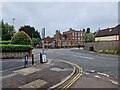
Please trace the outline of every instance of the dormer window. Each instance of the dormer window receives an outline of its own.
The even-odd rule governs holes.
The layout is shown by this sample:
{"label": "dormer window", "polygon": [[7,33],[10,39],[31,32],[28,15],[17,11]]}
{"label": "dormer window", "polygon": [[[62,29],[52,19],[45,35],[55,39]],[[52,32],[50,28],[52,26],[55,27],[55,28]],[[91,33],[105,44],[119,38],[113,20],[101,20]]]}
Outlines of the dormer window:
{"label": "dormer window", "polygon": [[113,29],[108,30],[111,32],[112,30]]}

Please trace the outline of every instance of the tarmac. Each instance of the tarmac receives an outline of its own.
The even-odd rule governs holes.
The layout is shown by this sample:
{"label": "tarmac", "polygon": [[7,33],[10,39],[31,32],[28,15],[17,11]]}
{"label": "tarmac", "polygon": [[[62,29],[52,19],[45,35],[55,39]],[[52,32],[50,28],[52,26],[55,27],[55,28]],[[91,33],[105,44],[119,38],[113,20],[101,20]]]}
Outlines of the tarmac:
{"label": "tarmac", "polygon": [[[96,88],[103,88],[103,90],[118,90],[118,85],[114,84],[112,84],[117,82],[112,81],[107,81],[109,80],[105,77],[107,76],[98,75],[98,73],[91,73],[83,72],[81,77],[79,70],[81,69],[76,68],[75,63],[74,65],[71,63],[67,62],[52,58],[53,59],[48,59],[48,62],[46,63],[42,63],[38,62],[33,65],[30,65],[26,68],[22,67],[8,70],[2,72],[2,78],[0,78],[2,81],[2,90],[38,90],[48,90],[53,89],[57,90],[61,88],[68,88],[68,89],[75,88],[79,90],[80,88],[83,89],[85,89],[84,88],[88,90],[91,88],[91,90],[93,90]],[[66,89],[62,89],[65,90],[67,90]],[[112,83],[110,82],[114,82]],[[79,77],[76,77],[77,76]],[[107,89],[108,88],[110,89]]]}
{"label": "tarmac", "polygon": [[59,60],[49,59],[47,63],[37,63],[34,65],[32,65],[26,68],[23,67],[14,69],[13,70],[5,71],[2,73],[2,90],[9,89],[21,90],[28,89],[32,88],[32,90],[41,89],[51,89],[59,87],[61,85],[73,75],[75,71],[75,66],[71,64],[60,61]]}

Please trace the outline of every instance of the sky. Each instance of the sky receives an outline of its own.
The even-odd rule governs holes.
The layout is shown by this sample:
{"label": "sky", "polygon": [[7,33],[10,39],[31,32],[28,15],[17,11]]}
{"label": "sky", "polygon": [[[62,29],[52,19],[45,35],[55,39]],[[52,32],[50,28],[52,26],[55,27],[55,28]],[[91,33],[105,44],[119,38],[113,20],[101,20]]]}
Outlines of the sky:
{"label": "sky", "polygon": [[102,29],[116,26],[118,23],[118,3],[116,2],[3,2],[0,7],[2,8],[2,14],[0,15],[4,21],[12,25],[13,24],[13,20],[11,19],[15,18],[14,23],[14,25],[17,32],[20,27],[21,26],[28,25],[32,26],[41,33],[42,28],[45,28],[46,30],[46,36],[52,36],[54,35],[56,30],[60,30],[61,33],[68,30],[70,28],[74,28],[72,29],[79,30],[84,28],[86,29],[89,27],[91,30],[91,32],[94,32],[98,30],[99,28]]}

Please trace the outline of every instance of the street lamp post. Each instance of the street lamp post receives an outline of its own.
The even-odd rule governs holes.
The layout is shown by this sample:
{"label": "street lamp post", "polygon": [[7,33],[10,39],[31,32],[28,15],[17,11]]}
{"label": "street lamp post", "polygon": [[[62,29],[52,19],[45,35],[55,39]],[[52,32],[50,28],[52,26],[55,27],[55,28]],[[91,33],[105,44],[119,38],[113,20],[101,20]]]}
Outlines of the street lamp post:
{"label": "street lamp post", "polygon": [[14,29],[14,24],[15,18],[13,18],[13,27]]}

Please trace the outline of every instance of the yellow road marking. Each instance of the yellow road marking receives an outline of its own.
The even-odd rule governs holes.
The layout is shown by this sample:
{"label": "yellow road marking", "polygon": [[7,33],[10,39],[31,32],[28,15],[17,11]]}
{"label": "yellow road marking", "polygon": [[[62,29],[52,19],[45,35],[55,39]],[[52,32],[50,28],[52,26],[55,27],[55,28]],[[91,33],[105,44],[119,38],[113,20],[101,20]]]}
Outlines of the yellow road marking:
{"label": "yellow road marking", "polygon": [[[79,72],[70,82],[66,83],[68,84],[64,86],[61,90],[67,90],[74,82],[75,84],[75,80],[76,82],[82,75],[83,71],[81,67],[76,64],[66,61],[58,59],[60,61],[65,62],[71,64],[75,66],[79,69]],[[74,73],[73,71],[72,73]]]}
{"label": "yellow road marking", "polygon": [[80,77],[82,75],[82,71],[83,73],[81,66],[80,68],[77,64],[73,64],[79,69],[79,73],[66,85],[61,89],[63,90],[67,90],[74,82],[75,84],[75,80],[76,82]]}

